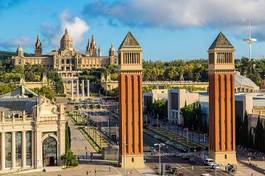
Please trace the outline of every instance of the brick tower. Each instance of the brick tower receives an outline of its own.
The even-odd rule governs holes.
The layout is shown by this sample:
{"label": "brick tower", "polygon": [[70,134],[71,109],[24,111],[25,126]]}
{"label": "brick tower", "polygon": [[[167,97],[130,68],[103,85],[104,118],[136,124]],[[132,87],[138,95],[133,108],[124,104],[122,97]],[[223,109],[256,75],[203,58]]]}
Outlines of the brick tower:
{"label": "brick tower", "polygon": [[224,167],[228,164],[232,164],[233,165],[237,163],[236,157],[235,120],[235,109],[234,86],[234,75],[235,71],[234,60],[234,53],[235,49],[225,36],[220,32],[219,34],[210,47],[208,51],[209,55],[208,77],[209,81],[209,111],[210,115],[209,130],[209,154],[212,159],[217,163]]}
{"label": "brick tower", "polygon": [[120,147],[119,162],[122,168],[140,168],[144,167],[143,150],[143,136],[142,93],[142,49],[139,44],[131,33],[129,32],[121,44],[119,48],[118,54],[119,60],[119,93],[120,115],[119,124],[120,126],[119,149]]}

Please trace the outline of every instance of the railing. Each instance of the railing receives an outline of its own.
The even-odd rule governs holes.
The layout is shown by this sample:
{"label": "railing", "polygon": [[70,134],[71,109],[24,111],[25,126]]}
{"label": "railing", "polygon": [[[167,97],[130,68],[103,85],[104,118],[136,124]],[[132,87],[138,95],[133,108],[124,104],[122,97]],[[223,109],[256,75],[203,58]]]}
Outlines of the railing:
{"label": "railing", "polygon": [[[154,84],[152,85],[162,84],[177,85],[175,84],[182,85],[207,85],[210,83],[206,82],[202,82],[186,81],[143,81],[144,86],[145,85],[147,85]],[[118,83],[118,81],[115,81],[112,80],[108,81],[102,81],[102,83]]]}

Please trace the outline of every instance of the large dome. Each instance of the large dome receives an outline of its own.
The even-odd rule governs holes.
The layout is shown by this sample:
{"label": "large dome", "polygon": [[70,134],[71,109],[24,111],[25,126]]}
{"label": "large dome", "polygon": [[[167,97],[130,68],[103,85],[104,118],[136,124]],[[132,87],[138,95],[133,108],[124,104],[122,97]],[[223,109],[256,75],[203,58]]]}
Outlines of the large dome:
{"label": "large dome", "polygon": [[73,41],[70,35],[69,34],[67,29],[65,29],[65,32],[60,42],[60,48],[61,50],[65,50],[70,49],[68,50],[73,50]]}

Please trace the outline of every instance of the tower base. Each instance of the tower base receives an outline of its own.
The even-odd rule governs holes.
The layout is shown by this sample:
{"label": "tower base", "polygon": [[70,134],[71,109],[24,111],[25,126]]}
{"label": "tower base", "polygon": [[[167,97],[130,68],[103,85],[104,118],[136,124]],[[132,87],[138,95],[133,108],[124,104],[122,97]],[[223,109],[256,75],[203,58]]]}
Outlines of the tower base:
{"label": "tower base", "polygon": [[136,168],[143,168],[145,167],[144,160],[144,156],[142,155],[121,155],[120,158],[120,166],[123,168],[133,169]]}
{"label": "tower base", "polygon": [[209,151],[209,155],[211,159],[213,159],[215,163],[219,164],[222,169],[225,169],[225,166],[229,165],[227,164],[233,165],[237,165],[236,153],[235,151],[225,152],[219,152]]}

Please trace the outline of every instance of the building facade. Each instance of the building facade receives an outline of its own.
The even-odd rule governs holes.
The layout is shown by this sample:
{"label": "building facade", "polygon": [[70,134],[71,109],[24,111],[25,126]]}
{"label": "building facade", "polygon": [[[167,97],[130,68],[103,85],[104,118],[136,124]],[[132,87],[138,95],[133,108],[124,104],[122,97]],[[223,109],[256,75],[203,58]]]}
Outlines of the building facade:
{"label": "building facade", "polygon": [[213,158],[216,163],[220,164],[222,168],[229,164],[237,164],[236,154],[235,123],[235,111],[234,78],[235,71],[234,60],[234,53],[235,49],[223,34],[219,32],[219,34],[213,43],[210,47],[208,51],[209,55],[208,67],[209,89],[209,113],[210,117],[209,130],[209,154],[211,158]]}
{"label": "building facade", "polygon": [[169,121],[177,124],[178,125],[183,125],[183,119],[181,115],[181,108],[182,108],[186,105],[192,104],[199,101],[199,94],[190,92],[185,89],[173,89],[168,92],[168,119]]}
{"label": "building facade", "polygon": [[[113,64],[117,64],[117,55],[115,49],[113,45],[110,47],[108,56],[102,56],[100,47],[97,46],[94,36],[92,36],[92,39],[88,41],[85,54],[76,50],[74,47],[72,38],[65,28],[65,32],[60,42],[60,47],[58,50],[54,50],[47,54],[42,54],[42,44],[38,35],[35,46],[35,54],[32,56],[24,56],[24,52],[22,47],[18,47],[17,52],[17,56],[14,56],[11,58],[14,65],[21,65],[23,66],[27,64],[34,65],[41,65],[49,69],[53,69],[57,71],[59,75],[62,79],[64,86],[64,92],[69,98],[73,95],[72,91],[73,85],[72,81],[76,87],[82,87],[78,83],[78,79],[80,74],[84,69],[99,68],[103,68],[109,65]],[[79,92],[78,88],[74,92]],[[76,96],[78,100],[81,97]]]}
{"label": "building facade", "polygon": [[119,157],[119,162],[121,166],[125,168],[140,168],[144,167],[143,146],[143,120],[142,79],[142,49],[139,44],[131,33],[129,32],[126,36],[119,48],[119,93],[120,115],[120,121],[119,126],[120,131],[119,140],[120,138],[119,147],[120,152]]}
{"label": "building facade", "polygon": [[23,86],[14,91],[3,95],[0,98],[0,141],[1,145],[0,154],[0,173],[3,173],[21,170],[42,168],[48,166],[54,166],[62,164],[59,157],[65,153],[65,128],[64,105],[56,105],[52,103],[48,99],[40,97],[25,87]]}
{"label": "building facade", "polygon": [[28,64],[33,65],[42,65],[48,68],[51,68],[60,71],[75,71],[83,69],[98,68],[106,67],[108,65],[117,63],[117,57],[116,53],[115,48],[111,45],[108,56],[102,56],[100,47],[97,47],[96,42],[93,35],[90,43],[89,39],[88,41],[85,54],[76,50],[74,47],[72,38],[65,28],[65,32],[60,42],[60,47],[58,50],[54,50],[47,54],[42,54],[42,44],[38,35],[35,45],[35,54],[32,56],[27,56],[29,57],[24,56],[23,48],[19,47],[17,50],[17,55],[11,58],[15,65],[24,65]]}

